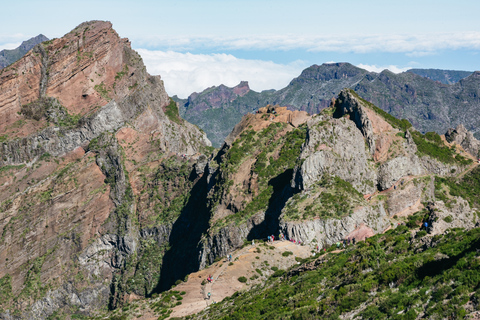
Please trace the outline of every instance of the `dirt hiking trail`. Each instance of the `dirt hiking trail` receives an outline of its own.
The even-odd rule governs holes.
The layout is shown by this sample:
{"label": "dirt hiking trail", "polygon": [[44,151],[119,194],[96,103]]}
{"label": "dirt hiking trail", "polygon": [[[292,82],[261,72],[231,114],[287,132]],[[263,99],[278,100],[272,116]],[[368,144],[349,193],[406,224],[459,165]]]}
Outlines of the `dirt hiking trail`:
{"label": "dirt hiking trail", "polygon": [[[183,297],[182,304],[174,308],[171,317],[183,317],[191,314],[198,313],[213,303],[218,302],[240,290],[248,289],[252,286],[262,282],[275,272],[272,268],[286,269],[295,264],[297,264],[296,257],[305,258],[312,255],[310,247],[295,244],[289,241],[276,241],[272,243],[261,243],[247,246],[232,253],[232,261],[230,262],[225,258],[211,265],[206,269],[190,274],[187,281],[176,286],[174,290],[187,292]],[[206,282],[206,278],[211,274],[213,282],[202,285],[202,281]],[[243,283],[238,280],[239,276],[247,278],[247,282]],[[291,252],[291,254],[281,255],[285,252]],[[210,298],[207,297],[210,292]]]}

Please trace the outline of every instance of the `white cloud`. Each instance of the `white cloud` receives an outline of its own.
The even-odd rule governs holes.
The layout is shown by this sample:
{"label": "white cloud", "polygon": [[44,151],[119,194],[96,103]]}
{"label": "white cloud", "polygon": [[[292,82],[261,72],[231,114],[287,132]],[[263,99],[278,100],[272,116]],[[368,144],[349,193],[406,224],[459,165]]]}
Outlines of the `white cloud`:
{"label": "white cloud", "polygon": [[373,72],[379,73],[386,69],[394,73],[402,73],[412,68],[410,67],[399,67],[394,65],[384,66],[369,65],[363,64],[358,64],[357,67]]}
{"label": "white cloud", "polygon": [[165,82],[165,86],[168,94],[185,98],[193,92],[200,92],[208,87],[223,84],[230,87],[237,85],[241,81],[248,81],[250,88],[256,91],[271,89],[280,89],[286,86],[293,78],[298,76],[307,65],[300,60],[287,65],[279,64],[269,61],[240,59],[228,54],[200,54],[182,53],[171,51],[154,51],[143,49],[136,49],[143,59],[149,73],[161,76]]}
{"label": "white cloud", "polygon": [[14,49],[20,46],[21,44],[21,42],[16,42],[14,43],[0,43],[0,51],[5,50],[9,50]]}
{"label": "white cloud", "polygon": [[300,36],[295,34],[277,35],[258,35],[239,37],[199,36],[195,37],[147,36],[131,40],[139,47],[160,48],[168,48],[168,50],[183,51],[202,49],[233,50],[290,50],[299,49],[314,52],[346,52],[361,53],[380,52],[417,54],[424,55],[440,50],[449,49],[453,50],[462,49],[471,49],[476,50],[480,49],[480,32],[465,32],[461,33],[440,33],[408,35],[404,34],[348,35],[304,35]]}
{"label": "white cloud", "polygon": [[20,46],[21,42],[30,38],[32,38],[23,34],[14,34],[8,35],[4,34],[0,34],[0,51],[5,49],[9,50],[14,49]]}

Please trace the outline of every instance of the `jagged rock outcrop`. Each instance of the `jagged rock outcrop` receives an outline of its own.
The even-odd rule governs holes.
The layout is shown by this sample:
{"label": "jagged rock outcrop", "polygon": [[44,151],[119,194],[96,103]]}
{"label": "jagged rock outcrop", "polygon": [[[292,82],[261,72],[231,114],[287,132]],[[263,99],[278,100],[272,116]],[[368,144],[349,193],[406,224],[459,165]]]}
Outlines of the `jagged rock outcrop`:
{"label": "jagged rock outcrop", "polygon": [[343,117],[347,114],[361,132],[366,140],[371,153],[373,154],[375,151],[375,142],[372,123],[371,122],[364,107],[361,106],[359,100],[354,97],[348,90],[342,90],[339,94],[335,102],[335,117]]}
{"label": "jagged rock outcrop", "polygon": [[365,143],[361,131],[357,130],[354,123],[344,118],[328,120],[325,116],[318,116],[307,123],[308,128],[306,141],[302,150],[301,159],[304,159],[303,163],[296,174],[295,187],[299,190],[307,189],[314,183],[322,178],[324,174],[331,175],[335,175],[350,183],[360,192],[366,194],[374,192],[377,178],[374,168],[368,161],[371,157],[365,147]]}
{"label": "jagged rock outcrop", "polygon": [[447,205],[442,201],[436,201],[431,203],[426,207],[429,211],[428,227],[427,230],[430,235],[443,234],[445,233],[447,229],[454,228],[460,228],[471,229],[476,225],[477,219],[476,214],[470,207],[467,201],[460,197],[456,197]]}
{"label": "jagged rock outcrop", "polygon": [[[206,260],[204,253],[208,253],[208,261],[212,261],[213,257],[226,254],[234,247],[241,245],[242,236],[250,229],[247,239],[264,234],[282,232],[289,238],[309,244],[329,245],[346,238],[362,239],[384,231],[391,226],[392,220],[412,214],[422,209],[424,203],[435,199],[434,175],[449,176],[464,169],[464,164],[453,155],[444,162],[435,157],[438,150],[428,155],[429,148],[439,148],[447,153],[452,151],[440,141],[435,146],[413,128],[405,130],[406,122],[384,118],[384,114],[349,90],[344,90],[334,102],[332,109],[315,116],[305,122],[306,135],[293,171],[290,189],[279,190],[277,198],[271,197],[268,208],[257,210],[253,216],[257,218],[256,229],[248,220],[239,224],[232,224],[213,233],[205,242],[205,249],[201,256],[202,262]],[[259,120],[263,117],[270,120],[276,108],[266,107],[259,109],[257,115],[247,115],[233,130],[219,156],[227,160],[231,151],[246,143],[249,130],[265,130],[266,123]],[[248,209],[248,205],[238,205],[230,194],[225,193],[219,200],[220,204],[213,213],[214,220],[222,220],[226,216]],[[234,185],[239,182],[235,175],[250,173],[252,178],[242,180],[256,179],[256,160],[247,160],[249,156],[245,156],[234,176],[227,175],[226,180],[232,179]],[[226,175],[220,169],[229,170],[221,162],[216,170],[217,178]],[[243,186],[252,186],[251,182],[244,182]],[[229,214],[228,209],[237,208]]]}
{"label": "jagged rock outcrop", "polygon": [[473,133],[467,130],[464,125],[460,124],[454,129],[450,128],[445,134],[446,140],[450,143],[455,143],[459,145],[467,152],[476,158],[480,158],[480,142],[473,135]]}

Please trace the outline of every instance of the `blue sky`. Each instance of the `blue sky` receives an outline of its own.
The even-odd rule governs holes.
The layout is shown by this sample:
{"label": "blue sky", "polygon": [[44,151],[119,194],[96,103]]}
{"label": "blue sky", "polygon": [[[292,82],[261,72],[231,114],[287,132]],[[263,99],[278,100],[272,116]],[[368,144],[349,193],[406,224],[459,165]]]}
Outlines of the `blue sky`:
{"label": "blue sky", "polygon": [[428,0],[404,1],[351,0],[323,1],[248,0],[240,1],[225,0],[115,1],[57,1],[51,0],[35,1],[17,0],[2,4],[2,18],[0,22],[0,49],[16,47],[23,40],[41,33],[50,38],[60,37],[82,22],[89,20],[110,20],[120,36],[130,38],[133,48],[141,53],[150,73],[162,75],[169,94],[184,97],[194,91],[200,91],[209,86],[223,84],[233,86],[246,79],[254,90],[280,89],[305,68],[313,64],[345,61],[372,71],[380,71],[386,68],[398,72],[412,68],[433,68],[474,71],[480,69],[480,18],[480,0],[433,1]]}

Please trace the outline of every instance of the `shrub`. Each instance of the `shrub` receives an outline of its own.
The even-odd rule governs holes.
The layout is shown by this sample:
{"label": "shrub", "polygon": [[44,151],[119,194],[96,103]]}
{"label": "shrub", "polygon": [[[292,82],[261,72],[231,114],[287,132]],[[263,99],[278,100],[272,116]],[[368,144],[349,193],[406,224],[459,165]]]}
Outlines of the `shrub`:
{"label": "shrub", "polygon": [[284,275],[286,271],[282,269],[277,269],[279,270],[276,270],[272,276],[273,277],[279,277]]}
{"label": "shrub", "polygon": [[453,220],[451,215],[447,215],[449,216],[443,218],[444,221],[448,223],[451,223]]}
{"label": "shrub", "polygon": [[293,253],[293,252],[290,251],[286,251],[282,253],[282,256],[287,257],[294,254]]}
{"label": "shrub", "polygon": [[238,278],[238,281],[242,283],[246,283],[247,282],[247,278],[243,276],[242,276]]}
{"label": "shrub", "polygon": [[418,232],[417,231],[416,238],[420,238],[425,236],[426,234],[427,236],[427,231],[423,230],[422,230]]}

